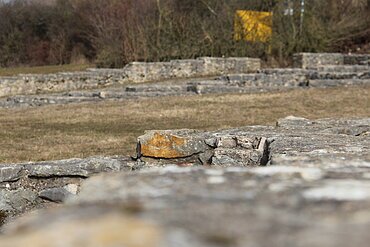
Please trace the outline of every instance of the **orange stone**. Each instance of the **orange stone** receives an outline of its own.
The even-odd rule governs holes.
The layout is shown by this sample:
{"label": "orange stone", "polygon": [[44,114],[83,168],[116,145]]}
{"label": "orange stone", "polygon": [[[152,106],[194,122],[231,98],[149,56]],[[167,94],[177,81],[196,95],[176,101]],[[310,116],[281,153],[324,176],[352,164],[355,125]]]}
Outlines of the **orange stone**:
{"label": "orange stone", "polygon": [[175,158],[184,158],[203,151],[207,147],[202,138],[193,134],[197,132],[189,130],[179,130],[177,131],[151,131],[147,133],[143,136],[139,137],[139,156],[168,159]]}

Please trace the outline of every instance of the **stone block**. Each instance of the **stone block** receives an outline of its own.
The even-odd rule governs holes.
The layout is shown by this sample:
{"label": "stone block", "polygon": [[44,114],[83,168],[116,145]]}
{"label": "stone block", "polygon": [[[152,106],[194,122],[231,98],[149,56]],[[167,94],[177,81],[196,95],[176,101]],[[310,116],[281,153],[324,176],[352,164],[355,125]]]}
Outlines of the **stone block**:
{"label": "stone block", "polygon": [[305,69],[314,68],[321,66],[330,65],[343,65],[344,63],[344,55],[339,53],[299,53],[293,55],[293,66],[297,68],[301,68]]}
{"label": "stone block", "polygon": [[193,130],[184,129],[180,130],[176,130],[148,131],[145,135],[138,137],[138,157],[142,157],[161,158],[165,159],[182,158],[188,157],[197,154],[204,152],[209,148],[202,137],[198,136],[198,132]]}
{"label": "stone block", "polygon": [[59,202],[57,203],[63,202],[70,196],[74,195],[67,190],[68,189],[62,188],[48,188],[50,189],[41,190],[43,191],[39,192],[39,197],[53,202]]}
{"label": "stone block", "polygon": [[187,60],[172,60],[170,69],[169,74],[170,77],[179,78],[194,77],[199,76],[203,76],[203,61],[194,59],[189,59]]}
{"label": "stone block", "polygon": [[28,176],[33,177],[39,178],[58,177],[88,177],[94,174],[102,172],[116,172],[121,170],[123,165],[120,161],[112,159],[106,158],[89,158],[87,159],[73,159],[57,161],[46,162],[42,162],[26,165],[25,168],[28,172]]}
{"label": "stone block", "polygon": [[170,74],[171,67],[171,63],[169,62],[154,62],[150,63],[146,62],[133,62],[124,67],[125,73],[125,75],[128,81],[137,82],[153,81],[165,78]]}
{"label": "stone block", "polygon": [[37,198],[37,194],[33,191],[29,189],[20,189],[12,191],[6,190],[0,190],[0,211],[11,212],[15,212],[20,213],[25,211],[28,207],[33,207],[36,202]]}
{"label": "stone block", "polygon": [[370,54],[345,54],[344,57],[344,64],[347,65],[365,65],[369,66],[370,64]]}
{"label": "stone block", "polygon": [[5,182],[10,182],[15,181],[21,178],[22,176],[22,174],[23,166],[17,165],[13,165],[11,166],[0,166],[0,183]]}
{"label": "stone block", "polygon": [[255,72],[261,69],[261,60],[256,58],[238,57],[221,58],[219,57],[200,57],[199,60],[203,61],[204,65],[203,64],[204,75],[216,75],[232,73],[246,73]]}
{"label": "stone block", "polygon": [[214,151],[211,164],[219,166],[257,166],[266,165],[268,158],[268,144],[266,138],[251,138],[243,136],[228,136],[224,137],[221,137],[217,143],[217,147]]}

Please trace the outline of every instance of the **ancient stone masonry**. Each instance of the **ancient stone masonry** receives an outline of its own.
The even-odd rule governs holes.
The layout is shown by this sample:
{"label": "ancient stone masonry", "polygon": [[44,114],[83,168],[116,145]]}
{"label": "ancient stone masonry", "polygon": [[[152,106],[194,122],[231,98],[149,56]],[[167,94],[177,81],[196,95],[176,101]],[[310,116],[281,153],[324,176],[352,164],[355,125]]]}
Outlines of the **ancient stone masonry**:
{"label": "ancient stone masonry", "polygon": [[122,72],[122,70],[100,70],[98,71],[91,71],[79,72],[63,73],[40,75],[21,75],[9,77],[0,77],[0,97],[15,95],[22,95],[46,93],[74,90],[89,89],[105,87],[115,85],[124,79]]}
{"label": "ancient stone masonry", "polygon": [[[370,131],[370,119],[327,119],[312,121],[307,119],[294,117],[288,117],[278,121],[276,126],[252,126],[234,129],[206,132],[191,130],[159,130],[149,131],[138,138],[137,153],[135,157],[118,157],[106,158],[100,157],[36,163],[0,165],[0,210],[10,216],[19,214],[34,208],[45,206],[53,202],[62,202],[69,198],[74,197],[80,190],[80,185],[85,179],[103,172],[130,172],[137,170],[157,169],[164,166],[193,167],[201,167],[221,169],[232,167],[248,168],[252,171],[245,170],[245,174],[268,174],[273,173],[303,176],[305,180],[317,176],[322,180],[324,173],[332,178],[338,176],[362,176],[362,172],[370,173],[370,143],[369,139]],[[211,174],[209,180],[213,183],[226,178],[217,174],[222,171],[204,171]],[[251,169],[254,167],[262,167],[259,169]]]}
{"label": "ancient stone masonry", "polygon": [[169,79],[173,78],[200,77],[218,75],[226,73],[245,73],[257,71],[261,68],[261,63],[260,59],[248,58],[209,58],[205,57],[203,58],[188,60],[175,60],[164,63],[145,63],[135,62],[128,64],[124,69],[89,69],[84,72],[62,73],[43,75],[22,75],[10,77],[0,77],[0,97],[8,96],[46,93],[75,90],[99,88],[118,85],[129,82],[135,83]]}
{"label": "ancient stone masonry", "polygon": [[298,53],[293,56],[294,67],[302,68],[306,69],[320,67],[330,65],[370,65],[370,54],[352,54],[330,53]]}
{"label": "ancient stone masonry", "polygon": [[131,82],[137,82],[154,81],[174,78],[178,78],[201,77],[217,75],[228,73],[244,73],[255,72],[261,68],[261,60],[254,58],[239,58],[235,57],[229,58],[203,57],[197,59],[181,60],[173,60],[169,62],[154,62],[152,63],[136,62],[131,63],[124,68],[125,78]]}
{"label": "ancient stone masonry", "polygon": [[[292,89],[297,88],[328,87],[362,85],[370,85],[370,66],[364,62],[369,55],[316,54],[309,54],[305,53],[296,55],[296,59],[303,68],[260,69],[260,60],[245,58],[202,58],[195,60],[177,60],[165,63],[132,63],[122,70],[100,69],[92,69],[87,72],[78,75],[74,80],[72,75],[67,79],[63,79],[64,84],[59,82],[58,76],[54,75],[45,76],[38,85],[47,85],[51,83],[50,90],[62,90],[65,85],[69,85],[65,92],[50,94],[26,95],[18,95],[0,99],[0,107],[37,106],[48,104],[60,104],[110,100],[122,100],[143,97],[177,96],[184,95],[234,93],[250,93]],[[76,91],[79,87],[86,89],[100,86],[105,86],[99,89]],[[136,83],[120,87],[119,84],[126,81],[131,81]],[[36,90],[31,82],[27,87],[31,90]],[[144,83],[137,82],[155,80],[158,82]],[[202,77],[217,74],[222,75],[210,77]],[[0,82],[0,88],[6,84]],[[201,77],[203,78],[186,78],[184,77]]]}
{"label": "ancient stone masonry", "polygon": [[127,158],[112,158],[97,157],[86,159],[75,159],[35,163],[0,165],[0,211],[7,212],[10,216],[15,215],[48,202],[63,202],[67,196],[72,196],[77,194],[81,181],[95,174],[103,172],[116,172],[124,170],[130,170],[130,160]]}
{"label": "ancient stone masonry", "polygon": [[[1,247],[46,246],[78,247],[82,246],[105,247],[124,246],[132,247],[183,246],[207,247],[216,246],[258,246],[343,247],[352,246],[367,247],[370,240],[368,232],[370,219],[370,119],[330,119],[312,120],[296,117],[288,117],[279,120],[275,126],[249,126],[235,129],[207,132],[184,130],[149,131],[138,139],[138,154],[136,158],[97,158],[15,165],[3,165],[0,172],[2,184],[0,207],[2,211],[23,211],[36,206],[45,205],[45,201],[65,201],[62,207],[45,209],[3,225],[0,241]],[[268,158],[267,163],[250,157],[260,157],[267,151]],[[97,172],[110,172],[114,173],[97,175]],[[203,154],[207,162],[201,163]]]}
{"label": "ancient stone masonry", "polygon": [[65,93],[44,95],[24,96],[15,96],[0,100],[0,107],[37,106],[49,104],[60,104],[110,100],[121,100],[148,97],[175,96],[188,95],[232,93],[250,93],[292,89],[296,88],[329,87],[360,85],[370,85],[370,71],[354,72],[319,72],[311,70],[293,69],[268,69],[252,74],[232,74],[210,79],[192,79],[177,81],[170,81],[159,83],[142,84],[132,85],[121,88],[110,88],[88,91],[73,91]]}

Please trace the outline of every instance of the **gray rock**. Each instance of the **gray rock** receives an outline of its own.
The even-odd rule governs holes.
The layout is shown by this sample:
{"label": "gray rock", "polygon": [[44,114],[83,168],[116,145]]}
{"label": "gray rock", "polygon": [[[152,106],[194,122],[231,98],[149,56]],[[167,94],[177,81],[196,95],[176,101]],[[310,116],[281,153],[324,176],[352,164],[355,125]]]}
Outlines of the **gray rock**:
{"label": "gray rock", "polygon": [[121,170],[125,168],[125,163],[120,162],[119,160],[107,158],[91,158],[87,159],[73,159],[51,162],[43,162],[31,164],[27,164],[26,168],[30,177],[54,177],[71,176],[88,177],[94,174],[105,172],[116,172]]}
{"label": "gray rock", "polygon": [[39,197],[53,202],[64,202],[68,197],[74,195],[66,189],[64,188],[49,188],[51,189],[46,189],[40,192],[39,193]]}
{"label": "gray rock", "polygon": [[15,213],[13,212],[19,213],[23,212],[28,208],[32,208],[37,202],[36,203],[37,198],[37,194],[33,191],[28,189],[20,189],[12,191],[6,190],[0,190],[0,211],[10,212]]}
{"label": "gray rock", "polygon": [[255,150],[242,149],[222,148],[216,148],[215,151],[214,155],[212,158],[212,165],[223,166],[256,166],[261,165],[261,161],[263,154]]}
{"label": "gray rock", "polygon": [[79,185],[77,184],[69,184],[63,187],[65,190],[73,195],[76,195],[78,193],[79,189]]}
{"label": "gray rock", "polygon": [[313,122],[305,118],[297,117],[293,116],[289,116],[278,120],[276,124],[277,126],[282,127],[294,127],[294,126],[302,128],[300,127],[304,126],[311,125],[313,124]]}
{"label": "gray rock", "polygon": [[10,182],[15,181],[21,178],[22,176],[23,165],[13,165],[11,166],[0,166],[0,183],[5,182]]}
{"label": "gray rock", "polygon": [[199,158],[203,166],[204,165],[208,165],[212,163],[212,158],[214,155],[214,151],[212,150],[208,150],[203,153],[199,154]]}
{"label": "gray rock", "polygon": [[221,137],[218,139],[216,144],[217,148],[236,148],[237,146],[237,141],[235,136],[224,136],[226,137]]}

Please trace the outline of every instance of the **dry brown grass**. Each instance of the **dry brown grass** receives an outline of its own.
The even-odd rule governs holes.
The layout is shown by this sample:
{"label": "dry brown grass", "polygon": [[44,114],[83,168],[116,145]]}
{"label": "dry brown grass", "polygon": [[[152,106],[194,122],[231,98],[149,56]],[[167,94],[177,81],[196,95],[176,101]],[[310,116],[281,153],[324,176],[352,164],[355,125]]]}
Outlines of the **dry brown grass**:
{"label": "dry brown grass", "polygon": [[125,155],[134,153],[136,137],[142,134],[146,129],[166,129],[183,128],[212,129],[234,127],[257,124],[273,124],[279,118],[289,115],[295,115],[314,119],[328,117],[370,117],[370,87],[352,87],[350,88],[320,89],[298,90],[286,92],[244,95],[237,94],[231,95],[214,95],[183,97],[171,97],[112,102],[51,106],[23,109],[0,109],[0,163],[49,160],[97,155]]}
{"label": "dry brown grass", "polygon": [[95,65],[89,64],[68,64],[64,65],[54,65],[46,66],[24,67],[4,68],[0,68],[0,76],[12,76],[20,74],[48,74],[62,72],[70,72],[81,71],[85,70],[89,68],[95,67]]}

